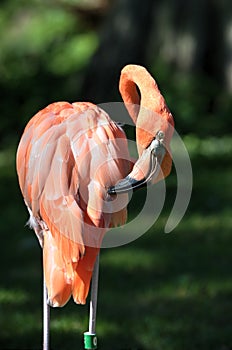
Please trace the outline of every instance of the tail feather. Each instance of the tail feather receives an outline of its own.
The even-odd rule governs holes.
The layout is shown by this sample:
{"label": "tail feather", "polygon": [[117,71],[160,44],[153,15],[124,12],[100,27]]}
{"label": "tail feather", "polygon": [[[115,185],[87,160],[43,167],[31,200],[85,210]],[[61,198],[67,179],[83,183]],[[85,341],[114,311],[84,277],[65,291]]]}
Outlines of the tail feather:
{"label": "tail feather", "polygon": [[95,262],[99,250],[98,248],[86,247],[85,254],[78,262],[73,262],[70,256],[70,261],[67,261],[67,256],[63,256],[55,239],[49,230],[44,235],[43,260],[45,279],[48,292],[48,301],[51,306],[56,307],[61,307],[66,304],[72,295],[74,300],[77,304],[85,304],[89,289]]}
{"label": "tail feather", "polygon": [[48,294],[48,302],[51,306],[56,307],[61,307],[65,305],[71,297],[72,289],[73,271],[72,264],[67,264],[64,260],[60,251],[59,251],[54,238],[50,232],[51,231],[46,231],[46,234],[44,236],[43,257],[43,261],[45,278]]}

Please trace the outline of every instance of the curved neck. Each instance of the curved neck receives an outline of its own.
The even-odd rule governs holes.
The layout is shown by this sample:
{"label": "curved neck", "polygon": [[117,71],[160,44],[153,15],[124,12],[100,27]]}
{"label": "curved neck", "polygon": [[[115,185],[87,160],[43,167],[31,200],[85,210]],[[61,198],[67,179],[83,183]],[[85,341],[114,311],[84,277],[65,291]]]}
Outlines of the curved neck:
{"label": "curved neck", "polygon": [[[165,101],[158,88],[157,84],[153,78],[144,67],[136,65],[126,65],[122,70],[120,78],[119,87],[120,92],[123,100],[126,106],[131,117],[136,125],[139,113],[138,108],[130,108],[130,104],[136,105],[153,111],[157,113],[161,112],[167,108]],[[138,93],[137,87],[140,92],[140,97]]]}
{"label": "curved neck", "polygon": [[[141,148],[146,148],[153,138],[155,133],[159,131],[166,118],[170,113],[154,79],[152,77],[144,67],[135,65],[127,65],[122,69],[119,85],[119,89],[127,109],[132,119],[136,126],[136,136],[139,153],[141,153]],[[140,92],[140,97],[137,91],[137,87]]]}

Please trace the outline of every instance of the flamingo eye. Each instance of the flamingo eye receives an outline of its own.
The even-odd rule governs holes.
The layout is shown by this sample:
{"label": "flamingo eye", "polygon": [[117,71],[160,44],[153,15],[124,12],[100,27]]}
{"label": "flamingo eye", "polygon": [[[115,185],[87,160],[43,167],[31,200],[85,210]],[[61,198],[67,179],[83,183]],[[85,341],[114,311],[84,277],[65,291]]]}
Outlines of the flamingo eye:
{"label": "flamingo eye", "polygon": [[165,153],[164,141],[164,137],[165,135],[163,131],[158,131],[155,138],[154,138],[149,147],[153,155],[154,154],[156,156],[160,155],[164,153]]}
{"label": "flamingo eye", "polygon": [[165,137],[165,133],[161,130],[159,131],[158,131],[156,135],[156,139],[157,139],[162,143],[163,142]]}

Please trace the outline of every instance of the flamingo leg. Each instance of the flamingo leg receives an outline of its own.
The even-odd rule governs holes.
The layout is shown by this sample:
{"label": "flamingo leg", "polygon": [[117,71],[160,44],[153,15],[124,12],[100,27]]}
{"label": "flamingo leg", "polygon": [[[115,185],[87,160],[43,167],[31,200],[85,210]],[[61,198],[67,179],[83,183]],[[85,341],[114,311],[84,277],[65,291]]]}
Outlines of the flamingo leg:
{"label": "flamingo leg", "polygon": [[50,327],[50,307],[47,303],[48,296],[47,294],[47,290],[45,281],[45,277],[43,275],[43,350],[49,350],[49,343],[50,333],[49,335]]}
{"label": "flamingo leg", "polygon": [[89,318],[89,331],[84,333],[84,341],[85,349],[97,349],[97,345],[96,326],[96,318],[97,306],[98,286],[99,266],[99,255],[98,253],[96,260],[92,277],[91,288],[91,297],[90,301]]}

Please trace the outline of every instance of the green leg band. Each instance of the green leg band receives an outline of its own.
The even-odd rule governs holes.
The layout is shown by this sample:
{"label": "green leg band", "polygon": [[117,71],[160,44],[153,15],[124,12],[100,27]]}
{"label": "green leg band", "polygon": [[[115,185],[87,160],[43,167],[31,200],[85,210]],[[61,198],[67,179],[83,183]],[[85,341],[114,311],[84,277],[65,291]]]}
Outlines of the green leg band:
{"label": "green leg band", "polygon": [[97,349],[97,338],[96,334],[92,334],[88,332],[85,332],[84,335],[84,347],[85,345],[84,349]]}

